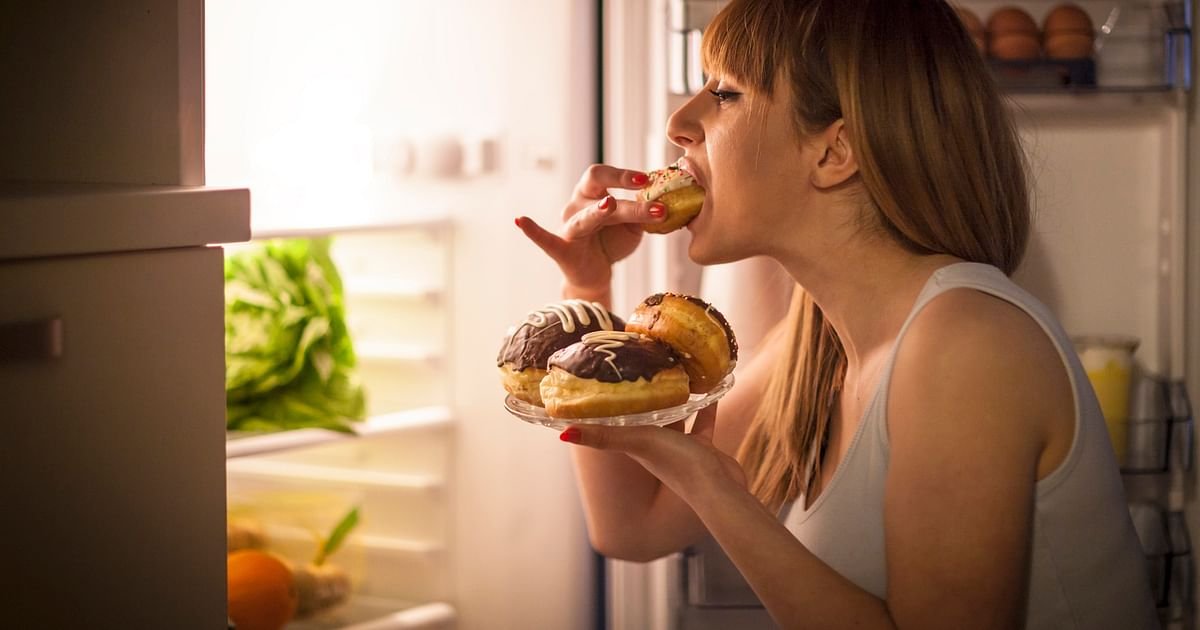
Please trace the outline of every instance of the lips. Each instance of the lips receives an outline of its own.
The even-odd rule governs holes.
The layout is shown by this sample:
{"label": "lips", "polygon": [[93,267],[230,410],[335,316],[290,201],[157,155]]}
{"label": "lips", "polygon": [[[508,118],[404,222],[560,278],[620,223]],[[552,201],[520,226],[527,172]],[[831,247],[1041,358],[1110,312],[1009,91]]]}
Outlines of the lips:
{"label": "lips", "polygon": [[707,186],[705,180],[700,175],[694,164],[686,157],[682,157],[677,161],[675,165],[690,175],[697,183],[700,187],[707,190]]}

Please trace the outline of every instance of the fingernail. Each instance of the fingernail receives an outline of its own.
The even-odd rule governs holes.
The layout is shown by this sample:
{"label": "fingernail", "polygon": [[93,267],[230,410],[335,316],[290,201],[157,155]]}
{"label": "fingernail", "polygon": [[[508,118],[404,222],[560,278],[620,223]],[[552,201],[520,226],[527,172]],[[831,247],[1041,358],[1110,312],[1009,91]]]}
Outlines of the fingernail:
{"label": "fingernail", "polygon": [[564,442],[573,443],[580,443],[581,433],[579,429],[574,427],[569,427],[560,433],[560,440]]}
{"label": "fingernail", "polygon": [[649,213],[652,217],[657,218],[661,218],[665,216],[666,210],[664,206],[657,204],[650,206]]}
{"label": "fingernail", "polygon": [[607,209],[611,202],[612,196],[607,196],[601,200],[597,205],[599,209]]}
{"label": "fingernail", "polygon": [[640,186],[645,185],[648,181],[648,176],[644,174],[640,173],[636,173],[631,176],[631,181],[636,185]]}

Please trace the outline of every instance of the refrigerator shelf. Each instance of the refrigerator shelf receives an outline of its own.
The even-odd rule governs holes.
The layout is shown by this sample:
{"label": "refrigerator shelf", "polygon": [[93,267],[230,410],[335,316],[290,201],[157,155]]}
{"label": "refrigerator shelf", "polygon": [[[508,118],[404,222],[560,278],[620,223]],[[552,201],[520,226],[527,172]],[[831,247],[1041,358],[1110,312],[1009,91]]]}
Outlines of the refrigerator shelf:
{"label": "refrigerator shelf", "polygon": [[412,299],[430,301],[437,301],[445,295],[445,287],[437,283],[395,277],[390,275],[377,277],[360,277],[356,276],[344,279],[343,286],[344,292],[348,295],[379,298],[404,299]]}
{"label": "refrigerator shelf", "polygon": [[386,217],[370,223],[329,224],[319,225],[302,225],[279,228],[252,226],[251,240],[261,240],[280,238],[309,238],[353,234],[369,234],[416,230],[439,233],[451,226],[450,212],[440,210],[421,214],[391,218]]}
{"label": "refrigerator shelf", "polygon": [[450,408],[441,406],[432,406],[411,410],[374,416],[356,426],[357,436],[313,428],[265,434],[248,434],[233,432],[227,433],[226,450],[227,459],[298,449],[356,439],[360,437],[383,435],[417,429],[449,425],[454,420]]}
{"label": "refrigerator shelf", "polygon": [[[351,535],[343,548],[348,554],[379,556],[381,560],[394,562],[406,559],[416,559],[426,562],[437,561],[446,550],[445,546],[441,541],[413,538],[404,538],[375,534],[365,534],[357,533]],[[286,548],[290,545],[310,546],[313,540],[312,531],[308,528],[269,523],[271,546],[280,546]]]}
{"label": "refrigerator shelf", "polygon": [[246,477],[284,479],[290,481],[301,481],[319,484],[342,484],[365,488],[379,488],[430,491],[442,489],[444,482],[442,478],[424,474],[403,473],[364,469],[346,468],[262,458],[242,458],[227,463],[227,472]]}
{"label": "refrigerator shelf", "polygon": [[327,615],[312,619],[292,622],[286,626],[286,630],[448,630],[454,627],[457,616],[455,609],[449,603],[433,602],[417,604],[384,598],[355,596],[344,607]]}
{"label": "refrigerator shelf", "polygon": [[355,351],[359,361],[378,361],[412,363],[436,363],[442,359],[444,355],[443,351],[420,344],[379,342],[367,341],[355,343]]}

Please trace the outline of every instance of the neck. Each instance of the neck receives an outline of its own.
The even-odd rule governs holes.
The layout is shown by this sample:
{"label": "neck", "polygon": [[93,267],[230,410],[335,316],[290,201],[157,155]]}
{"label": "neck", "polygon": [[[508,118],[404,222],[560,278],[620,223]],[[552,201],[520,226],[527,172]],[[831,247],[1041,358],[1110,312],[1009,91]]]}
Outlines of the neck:
{"label": "neck", "polygon": [[889,349],[926,281],[935,270],[960,260],[949,255],[920,255],[908,252],[885,236],[869,236],[857,232],[838,243],[812,251],[777,257],[790,274],[811,296],[836,331],[846,353],[848,378],[870,371],[876,360]]}

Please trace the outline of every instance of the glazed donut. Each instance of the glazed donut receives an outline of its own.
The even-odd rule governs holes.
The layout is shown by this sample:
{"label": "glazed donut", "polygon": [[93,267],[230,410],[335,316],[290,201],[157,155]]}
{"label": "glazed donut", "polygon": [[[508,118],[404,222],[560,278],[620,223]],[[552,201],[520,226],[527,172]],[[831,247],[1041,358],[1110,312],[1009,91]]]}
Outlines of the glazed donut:
{"label": "glazed donut", "polygon": [[647,335],[665,343],[675,350],[690,379],[691,393],[707,393],[717,386],[733,368],[736,362],[738,349],[736,339],[728,322],[723,315],[706,302],[696,297],[667,293],[660,293],[647,298],[637,307],[625,326],[626,330]]}
{"label": "glazed donut", "polygon": [[542,407],[539,384],[547,373],[547,362],[552,354],[578,341],[588,332],[620,330],[624,327],[623,321],[598,303],[579,300],[566,300],[529,313],[523,322],[509,332],[497,357],[497,364],[505,390],[520,400]]}
{"label": "glazed donut", "polygon": [[699,186],[691,174],[674,164],[665,168],[650,172],[648,184],[639,192],[639,200],[644,201],[657,201],[665,205],[667,216],[663,222],[642,224],[645,232],[663,234],[682,228],[700,212],[705,198],[705,190]]}
{"label": "glazed donut", "polygon": [[689,400],[688,376],[671,349],[662,343],[640,334],[616,331],[586,333],[580,341],[552,355],[549,361],[549,373],[539,386],[547,415],[558,418],[589,418],[646,412],[682,404]]}

